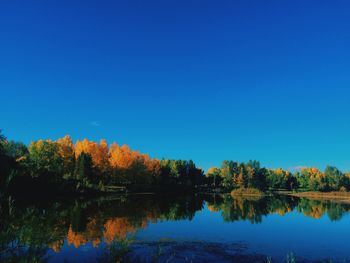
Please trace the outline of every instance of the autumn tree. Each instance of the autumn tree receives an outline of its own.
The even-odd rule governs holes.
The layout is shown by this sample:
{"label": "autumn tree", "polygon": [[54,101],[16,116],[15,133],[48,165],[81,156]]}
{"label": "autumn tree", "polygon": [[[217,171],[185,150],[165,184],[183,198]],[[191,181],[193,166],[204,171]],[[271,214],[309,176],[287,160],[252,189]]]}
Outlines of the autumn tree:
{"label": "autumn tree", "polygon": [[119,145],[115,143],[113,143],[110,148],[110,163],[113,168],[118,169],[126,169],[130,168],[133,164],[136,158],[136,154],[132,152],[128,146],[123,144],[120,148]]}
{"label": "autumn tree", "polygon": [[121,148],[118,144],[114,143],[110,146],[109,155],[109,163],[112,169],[113,176],[116,181],[120,183],[135,184],[152,184],[159,181],[159,177],[161,172],[161,165],[160,161],[155,159],[151,159],[148,155],[139,153],[138,151],[133,151],[126,145],[122,145]]}
{"label": "autumn tree", "polygon": [[[120,146],[114,142],[109,148],[106,140],[102,140],[98,143],[85,139],[81,141],[77,141],[75,145],[69,135],[55,141],[47,140],[40,140],[31,143],[28,149],[24,144],[6,140],[0,130],[0,162],[1,182],[3,186],[7,175],[21,172],[25,175],[31,174],[33,178],[23,176],[24,180],[28,179],[33,183],[37,182],[46,177],[57,183],[62,178],[67,179],[69,175],[79,180],[84,180],[94,184],[109,185],[121,184],[128,185],[147,185],[180,186],[192,187],[202,184],[210,184],[215,187],[220,186],[228,191],[237,188],[256,188],[263,191],[268,187],[272,189],[284,189],[291,190],[299,187],[306,190],[319,191],[343,191],[350,190],[350,174],[344,174],[334,166],[327,166],[324,172],[312,167],[303,169],[295,174],[283,169],[268,169],[261,167],[259,161],[251,160],[246,163],[224,160],[220,168],[210,168],[207,173],[207,177],[204,176],[202,169],[198,168],[192,160],[161,160],[153,159],[149,155],[132,150],[126,145]],[[74,188],[76,180],[64,180],[61,189]],[[58,189],[57,185],[51,184],[51,189]]]}
{"label": "autumn tree", "polygon": [[95,155],[95,163],[96,165],[103,174],[107,173],[109,170],[109,148],[106,140],[105,139],[101,139],[97,149],[97,153]]}
{"label": "autumn tree", "polygon": [[74,171],[75,163],[75,152],[73,142],[70,136],[66,134],[66,136],[62,138],[57,140],[57,142],[59,153],[63,161],[64,173],[69,175],[73,175]]}
{"label": "autumn tree", "polygon": [[95,142],[85,139],[82,141],[77,141],[75,145],[75,153],[76,159],[83,152],[91,155],[92,160],[94,168],[98,171],[99,171],[101,175],[107,173],[109,169],[109,152],[108,145],[106,141],[107,140],[102,140],[101,139],[100,144],[95,143]]}
{"label": "autumn tree", "polygon": [[220,172],[221,172],[219,168],[215,167],[212,167],[208,169],[207,173],[207,177],[212,179],[212,185],[215,187],[219,185],[220,185]]}
{"label": "autumn tree", "polygon": [[112,143],[110,147],[109,154],[109,162],[112,169],[113,176],[113,180],[117,182],[118,183],[126,183],[128,178],[127,177],[127,170],[130,169],[133,164],[134,161],[132,157],[132,154],[129,147],[127,145],[123,145],[121,148],[117,143]]}
{"label": "autumn tree", "polygon": [[156,159],[151,159],[149,155],[145,154],[142,154],[141,157],[147,171],[147,173],[151,175],[152,179],[152,183],[156,183],[159,182],[160,170],[161,169],[160,165],[160,161]]}
{"label": "autumn tree", "polygon": [[[248,182],[247,180],[248,172],[244,166],[245,165],[235,163],[233,162],[234,165],[232,170],[233,182],[233,186],[236,187],[241,188],[248,187]],[[252,173],[253,173],[253,171],[248,171]],[[252,174],[251,174],[251,176],[255,176]]]}
{"label": "autumn tree", "polygon": [[323,191],[327,190],[327,183],[325,175],[321,171],[316,168],[312,167],[308,168],[306,168],[302,169],[297,179],[299,183],[300,186],[307,189],[307,190],[318,191]]}

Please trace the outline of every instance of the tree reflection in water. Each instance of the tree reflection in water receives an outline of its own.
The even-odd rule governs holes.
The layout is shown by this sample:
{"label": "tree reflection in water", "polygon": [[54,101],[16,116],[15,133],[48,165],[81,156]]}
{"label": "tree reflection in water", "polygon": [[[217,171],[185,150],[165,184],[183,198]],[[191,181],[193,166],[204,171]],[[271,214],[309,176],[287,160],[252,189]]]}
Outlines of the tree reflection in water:
{"label": "tree reflection in water", "polygon": [[138,230],[147,228],[149,224],[163,221],[192,220],[195,216],[196,212],[202,210],[206,205],[209,211],[220,212],[224,221],[231,222],[245,220],[255,224],[262,222],[264,216],[271,214],[277,214],[282,216],[293,211],[316,219],[326,215],[333,221],[341,219],[344,214],[350,210],[350,205],[285,196],[252,197],[248,198],[239,197],[233,198],[228,195],[199,195],[185,196],[131,195],[127,196],[102,198],[95,200],[81,200],[46,203],[26,204],[19,201],[15,201],[10,198],[1,202],[0,233],[0,261],[17,262],[43,262],[49,250],[59,253],[65,242],[69,245],[78,248],[89,243],[96,249],[104,243],[109,251],[108,256],[115,255],[120,258],[120,251],[127,251],[126,247],[132,243],[132,238]]}

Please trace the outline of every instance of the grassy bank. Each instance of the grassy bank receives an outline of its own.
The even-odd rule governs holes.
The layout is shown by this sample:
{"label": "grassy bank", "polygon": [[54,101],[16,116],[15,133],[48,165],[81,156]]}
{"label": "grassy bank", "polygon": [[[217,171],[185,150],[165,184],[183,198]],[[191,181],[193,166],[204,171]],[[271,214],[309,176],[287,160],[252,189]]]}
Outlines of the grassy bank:
{"label": "grassy bank", "polygon": [[265,193],[255,188],[239,188],[232,191],[231,192],[231,196],[262,196],[266,195]]}
{"label": "grassy bank", "polygon": [[342,192],[338,191],[328,192],[321,192],[311,191],[309,192],[304,192],[292,193],[288,193],[287,195],[299,197],[304,197],[312,199],[327,200],[341,202],[346,203],[350,203],[350,192]]}

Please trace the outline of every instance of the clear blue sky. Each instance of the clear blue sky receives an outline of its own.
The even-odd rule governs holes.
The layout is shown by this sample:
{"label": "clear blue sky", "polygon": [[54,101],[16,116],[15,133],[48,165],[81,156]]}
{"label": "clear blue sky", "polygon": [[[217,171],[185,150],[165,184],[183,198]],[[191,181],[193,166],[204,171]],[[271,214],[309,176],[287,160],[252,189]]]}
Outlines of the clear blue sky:
{"label": "clear blue sky", "polygon": [[10,1],[0,2],[0,127],[8,138],[28,143],[39,138],[55,139],[69,133],[74,140],[85,138],[96,140],[106,138],[108,142],[125,143],[154,157],[193,159],[202,168],[220,164],[223,159],[243,161],[256,158],[268,167],[316,166],[323,169],[328,163],[350,171],[350,1],[259,1],[189,1],[162,0],[156,1]]}

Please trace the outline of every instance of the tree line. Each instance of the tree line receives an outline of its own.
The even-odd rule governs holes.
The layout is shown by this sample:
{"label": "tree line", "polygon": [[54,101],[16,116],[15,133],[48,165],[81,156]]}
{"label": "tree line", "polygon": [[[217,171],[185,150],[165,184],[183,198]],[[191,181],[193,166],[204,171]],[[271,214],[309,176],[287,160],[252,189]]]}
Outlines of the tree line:
{"label": "tree line", "polygon": [[293,190],[316,191],[326,192],[333,191],[350,191],[350,173],[344,173],[335,167],[333,166],[327,166],[323,172],[316,168],[312,167],[306,167],[292,173],[292,172],[281,168],[275,169],[270,169],[263,167],[261,167],[259,161],[250,161],[246,163],[241,163],[233,161],[224,161],[220,168],[214,167],[208,169],[207,178],[210,178],[210,184],[216,187],[223,187],[228,189],[243,188],[255,188],[263,191],[270,190],[275,190],[279,189],[284,190]]}
{"label": "tree line", "polygon": [[44,188],[48,193],[59,192],[73,192],[106,191],[106,187],[117,186],[130,187],[141,186],[156,187],[160,189],[182,187],[210,190],[216,189],[227,191],[239,188],[255,188],[263,191],[280,189],[291,190],[302,189],[306,191],[350,191],[350,173],[343,173],[334,166],[327,166],[323,172],[316,168],[304,168],[293,173],[284,169],[269,169],[261,166],[258,161],[249,161],[245,163],[224,160],[221,167],[212,167],[206,173],[195,165],[194,161],[178,160],[158,160],[140,152],[132,150],[126,145],[121,146],[115,143],[108,145],[105,139],[97,143],[86,139],[73,142],[69,135],[55,141],[51,140],[42,140],[34,141],[27,147],[24,143],[9,141],[0,133],[0,191],[2,195],[7,192],[24,192],[29,188],[37,189]]}
{"label": "tree line", "polygon": [[175,186],[192,187],[201,183],[205,177],[203,171],[196,166],[192,160],[160,160],[152,158],[148,155],[132,150],[126,145],[119,146],[115,143],[108,145],[105,139],[97,143],[86,139],[77,141],[75,145],[69,135],[55,141],[51,140],[40,140],[31,142],[29,146],[19,142],[9,141],[2,135],[0,145],[1,182],[2,192],[9,190],[18,192],[18,187],[26,187],[53,186],[46,188],[49,192],[58,190],[67,191],[104,191],[106,186]]}

